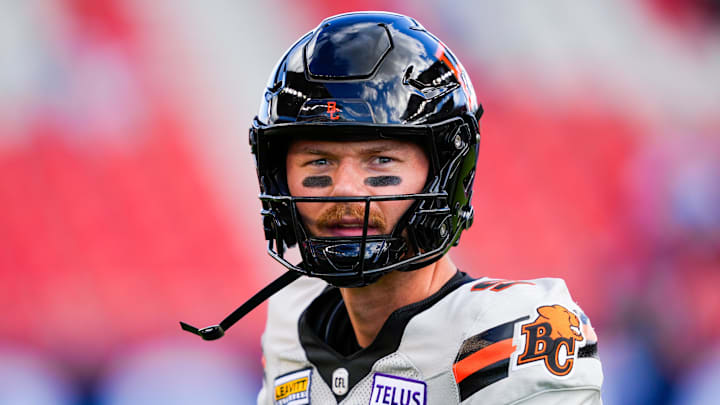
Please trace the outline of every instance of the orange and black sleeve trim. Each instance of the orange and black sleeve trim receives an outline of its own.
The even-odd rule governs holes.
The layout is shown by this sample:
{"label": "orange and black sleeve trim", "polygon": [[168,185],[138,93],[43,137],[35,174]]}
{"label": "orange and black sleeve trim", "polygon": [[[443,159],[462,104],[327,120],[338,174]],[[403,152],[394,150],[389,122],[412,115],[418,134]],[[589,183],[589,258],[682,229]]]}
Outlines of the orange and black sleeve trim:
{"label": "orange and black sleeve trim", "polygon": [[524,317],[500,325],[473,336],[465,340],[460,348],[453,367],[454,376],[460,392],[460,400],[463,401],[481,389],[508,376],[510,357],[516,348],[512,342],[515,323],[528,319],[530,317]]}

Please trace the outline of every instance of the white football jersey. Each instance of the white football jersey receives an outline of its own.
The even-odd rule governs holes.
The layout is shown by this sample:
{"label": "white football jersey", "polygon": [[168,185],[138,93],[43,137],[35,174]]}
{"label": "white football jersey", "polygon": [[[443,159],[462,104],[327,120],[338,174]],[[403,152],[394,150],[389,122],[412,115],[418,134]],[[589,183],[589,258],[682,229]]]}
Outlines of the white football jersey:
{"label": "white football jersey", "polygon": [[563,280],[550,278],[522,281],[471,278],[459,271],[440,291],[424,300],[396,310],[388,319],[374,341],[366,348],[343,353],[344,342],[356,342],[338,289],[330,287],[321,280],[302,277],[270,299],[267,324],[262,338],[265,368],[262,391],[258,394],[258,405],[343,404],[384,405],[511,404],[601,404],[600,390],[603,376],[597,353],[597,338],[588,319],[570,296]]}

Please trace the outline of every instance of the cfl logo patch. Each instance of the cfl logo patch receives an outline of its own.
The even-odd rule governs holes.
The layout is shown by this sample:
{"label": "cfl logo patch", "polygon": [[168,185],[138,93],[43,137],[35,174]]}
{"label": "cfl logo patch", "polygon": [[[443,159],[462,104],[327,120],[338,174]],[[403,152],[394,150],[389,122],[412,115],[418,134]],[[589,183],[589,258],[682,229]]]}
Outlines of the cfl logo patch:
{"label": "cfl logo patch", "polygon": [[339,368],[334,371],[332,377],[332,390],[336,395],[341,396],[346,394],[348,390],[349,386],[349,375],[348,371],[344,368]]}

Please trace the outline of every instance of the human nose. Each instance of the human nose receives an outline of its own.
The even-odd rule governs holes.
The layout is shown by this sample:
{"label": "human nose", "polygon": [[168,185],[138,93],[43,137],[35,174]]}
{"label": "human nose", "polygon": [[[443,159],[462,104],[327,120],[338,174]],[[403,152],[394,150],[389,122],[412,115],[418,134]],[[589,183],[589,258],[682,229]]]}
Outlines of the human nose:
{"label": "human nose", "polygon": [[364,176],[360,167],[356,162],[343,160],[341,161],[336,170],[333,182],[333,187],[332,196],[362,196],[369,195],[364,183]]}

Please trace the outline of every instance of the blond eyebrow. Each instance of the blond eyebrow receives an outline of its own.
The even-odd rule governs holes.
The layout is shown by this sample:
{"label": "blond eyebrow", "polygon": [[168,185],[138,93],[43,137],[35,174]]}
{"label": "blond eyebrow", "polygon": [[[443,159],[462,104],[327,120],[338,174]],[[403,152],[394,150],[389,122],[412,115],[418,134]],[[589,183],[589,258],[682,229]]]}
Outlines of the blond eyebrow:
{"label": "blond eyebrow", "polygon": [[332,154],[328,151],[324,150],[313,147],[307,146],[309,147],[303,147],[297,152],[301,153],[317,155],[325,155]]}
{"label": "blond eyebrow", "polygon": [[304,155],[327,156],[331,156],[334,154],[330,150],[310,144],[311,145],[305,145],[298,148],[292,154],[299,155]]}
{"label": "blond eyebrow", "polygon": [[377,146],[372,146],[361,150],[361,153],[366,154],[374,154],[391,151],[398,149],[396,146],[392,145],[384,144],[385,145]]}

